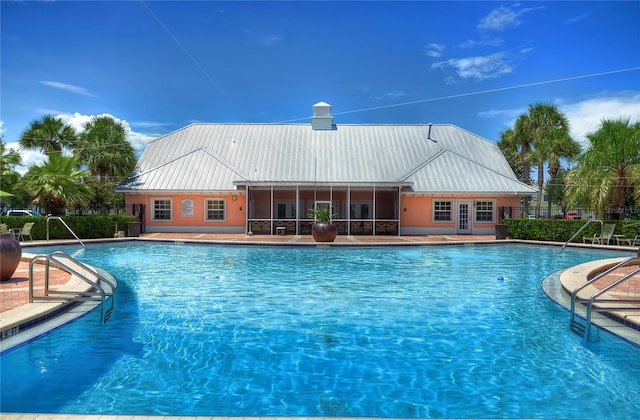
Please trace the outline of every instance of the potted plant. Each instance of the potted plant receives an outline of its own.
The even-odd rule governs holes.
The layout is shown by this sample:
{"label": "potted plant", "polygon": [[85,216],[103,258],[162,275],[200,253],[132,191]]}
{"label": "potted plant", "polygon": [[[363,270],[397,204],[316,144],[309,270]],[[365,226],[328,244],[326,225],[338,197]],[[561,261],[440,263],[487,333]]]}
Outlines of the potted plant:
{"label": "potted plant", "polygon": [[[6,281],[11,279],[20,262],[22,253],[21,245],[14,237],[12,233],[6,232],[2,232],[0,235],[0,281]],[[0,229],[1,231],[5,229]]]}
{"label": "potted plant", "polygon": [[312,229],[312,236],[316,242],[333,242],[337,235],[337,229],[336,225],[332,223],[333,215],[329,207],[317,207],[310,211],[310,217],[314,218]]}

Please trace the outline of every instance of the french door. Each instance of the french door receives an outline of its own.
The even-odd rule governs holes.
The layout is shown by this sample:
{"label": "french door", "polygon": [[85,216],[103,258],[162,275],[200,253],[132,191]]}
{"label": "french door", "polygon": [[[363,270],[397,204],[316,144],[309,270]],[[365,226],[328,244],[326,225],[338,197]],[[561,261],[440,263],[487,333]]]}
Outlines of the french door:
{"label": "french door", "polygon": [[457,202],[457,234],[470,234],[471,230],[473,202],[469,200],[461,200]]}

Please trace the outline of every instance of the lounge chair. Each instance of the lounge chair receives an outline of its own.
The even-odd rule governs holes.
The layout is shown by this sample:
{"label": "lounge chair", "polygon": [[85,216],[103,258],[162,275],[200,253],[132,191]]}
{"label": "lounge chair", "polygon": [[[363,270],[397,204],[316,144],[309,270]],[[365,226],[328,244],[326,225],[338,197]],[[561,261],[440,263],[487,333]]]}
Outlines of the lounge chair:
{"label": "lounge chair", "polygon": [[613,234],[615,229],[615,224],[603,224],[601,230],[600,234],[594,234],[593,237],[583,237],[583,243],[585,243],[590,240],[592,244],[604,244],[608,245],[612,238],[613,238]]}
{"label": "lounge chair", "polygon": [[31,242],[33,240],[31,233],[31,231],[36,222],[28,222],[24,224],[22,228],[15,228],[10,230],[15,238],[19,241],[23,240],[26,236],[28,236]]}
{"label": "lounge chair", "polygon": [[633,238],[620,237],[616,238],[619,245],[623,245],[632,246],[640,245],[640,235],[637,235]]}

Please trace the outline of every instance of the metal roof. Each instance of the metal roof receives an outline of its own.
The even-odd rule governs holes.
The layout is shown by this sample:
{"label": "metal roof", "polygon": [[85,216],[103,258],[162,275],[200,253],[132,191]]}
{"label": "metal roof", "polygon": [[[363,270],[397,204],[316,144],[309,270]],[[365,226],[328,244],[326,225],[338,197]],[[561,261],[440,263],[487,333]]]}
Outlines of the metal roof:
{"label": "metal roof", "polygon": [[131,177],[118,186],[119,192],[203,192],[235,190],[238,185],[299,185],[306,184],[343,185],[385,185],[410,186],[414,192],[431,193],[467,193],[530,194],[536,192],[535,188],[519,182],[495,143],[452,125],[337,125],[331,130],[313,130],[310,124],[193,124],[154,140],[147,145]]}

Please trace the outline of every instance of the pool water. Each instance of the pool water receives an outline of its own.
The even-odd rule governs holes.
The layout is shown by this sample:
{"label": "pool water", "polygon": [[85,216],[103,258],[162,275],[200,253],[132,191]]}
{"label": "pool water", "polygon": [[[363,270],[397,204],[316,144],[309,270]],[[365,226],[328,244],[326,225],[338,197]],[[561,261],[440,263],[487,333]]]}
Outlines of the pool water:
{"label": "pool water", "polygon": [[146,415],[438,417],[479,418],[595,418],[635,419],[640,409],[640,349],[601,330],[597,343],[587,343],[569,331],[569,313],[546,297],[540,287],[545,276],[567,267],[595,259],[630,255],[630,253],[517,245],[390,247],[381,248],[216,246],[139,243],[90,245],[77,258],[113,273],[119,281],[115,313],[105,325],[99,324],[98,310],[61,329],[1,355],[1,411]]}

